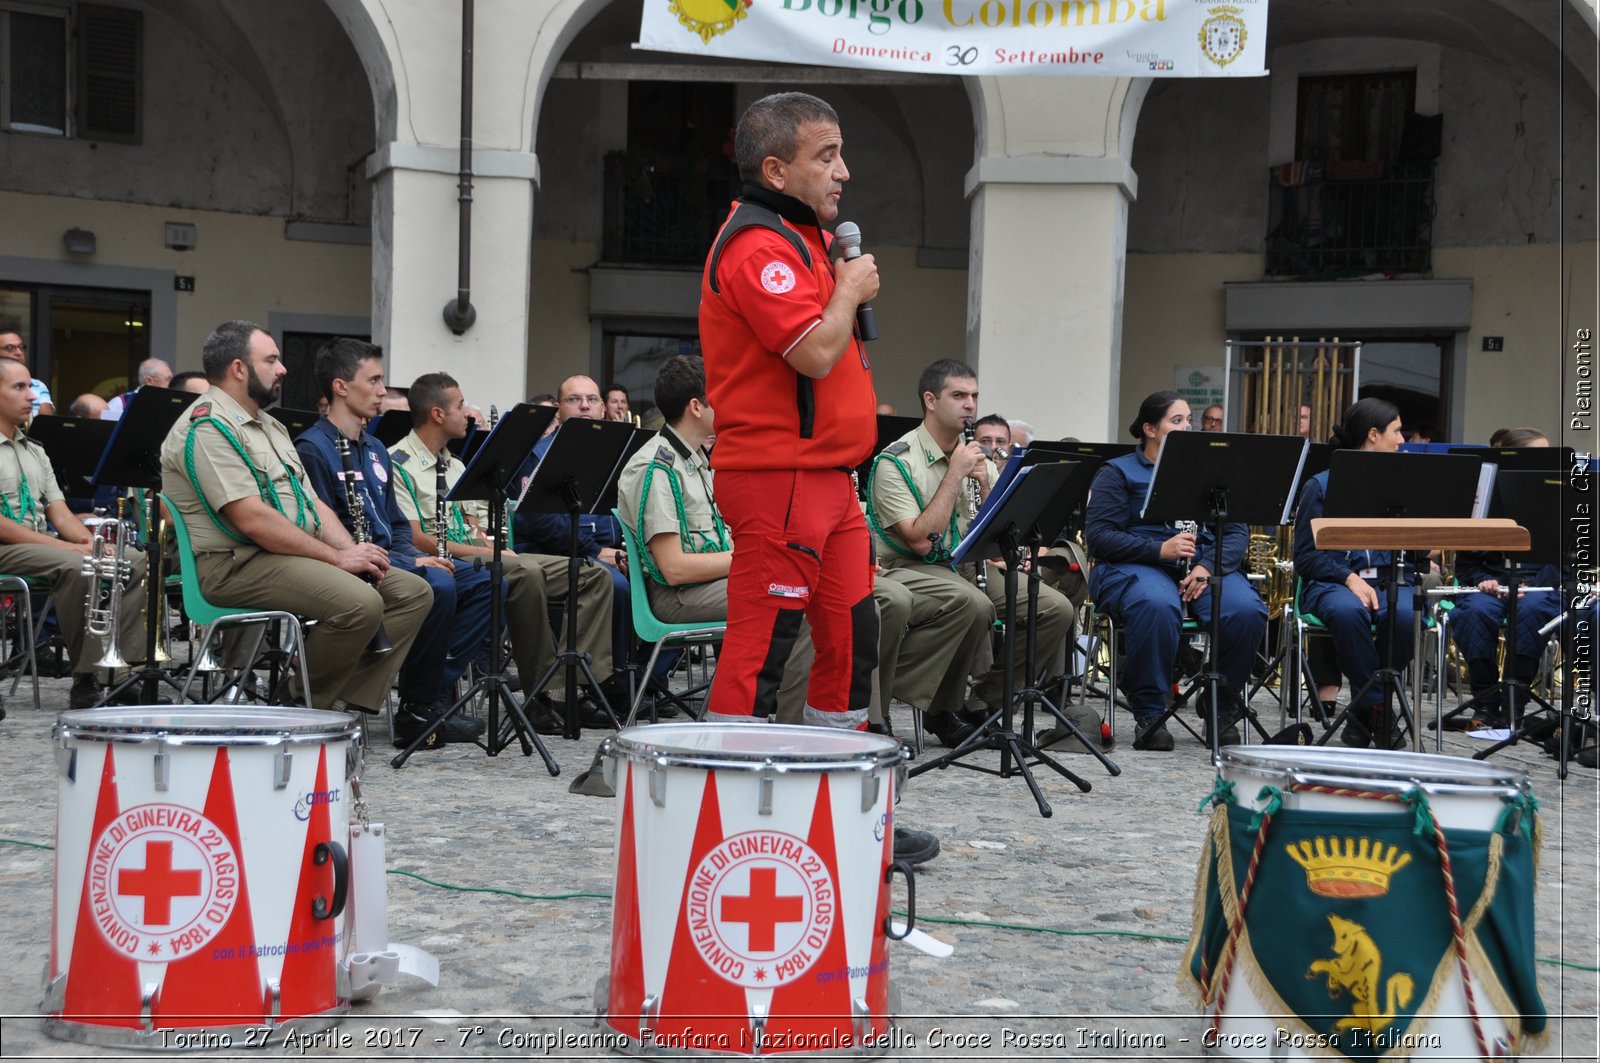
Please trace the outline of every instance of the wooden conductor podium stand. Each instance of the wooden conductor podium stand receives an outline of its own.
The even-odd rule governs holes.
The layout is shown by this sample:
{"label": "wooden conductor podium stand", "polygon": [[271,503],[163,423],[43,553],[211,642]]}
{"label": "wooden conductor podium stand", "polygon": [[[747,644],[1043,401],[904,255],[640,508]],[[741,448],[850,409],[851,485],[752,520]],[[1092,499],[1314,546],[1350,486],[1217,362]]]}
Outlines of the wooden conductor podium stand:
{"label": "wooden conductor podium stand", "polygon": [[[1386,550],[1393,551],[1462,550],[1504,553],[1529,551],[1530,531],[1508,518],[1455,519],[1403,518],[1320,518],[1312,519],[1311,525],[1316,548],[1332,550]],[[1419,580],[1413,583],[1413,634],[1412,703],[1419,713],[1422,700],[1422,642],[1426,600]],[[1421,729],[1414,718],[1411,722],[1414,751],[1422,752]],[[1392,579],[1387,593],[1398,596],[1398,589]],[[1393,659],[1391,654],[1385,653],[1385,666]],[[1390,617],[1395,602],[1391,600]]]}

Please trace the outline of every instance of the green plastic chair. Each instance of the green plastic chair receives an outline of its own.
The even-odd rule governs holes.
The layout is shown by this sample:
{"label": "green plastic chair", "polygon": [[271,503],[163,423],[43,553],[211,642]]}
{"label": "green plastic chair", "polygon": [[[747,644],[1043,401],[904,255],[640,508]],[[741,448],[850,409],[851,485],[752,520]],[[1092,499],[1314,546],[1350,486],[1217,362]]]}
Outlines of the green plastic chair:
{"label": "green plastic chair", "polygon": [[[208,658],[211,642],[225,627],[252,624],[263,625],[249,658],[254,661],[261,645],[267,623],[280,620],[286,622],[290,633],[285,651],[291,652],[300,672],[302,697],[308,706],[312,703],[305,653],[304,631],[299,616],[280,610],[250,610],[219,606],[209,601],[201,590],[192,547],[185,519],[171,499],[163,493],[159,499],[165,507],[174,532],[179,555],[182,594],[185,611],[191,621],[203,625],[203,635],[198,649],[192,657],[180,695],[180,701],[187,701],[190,688]],[[241,675],[218,691],[218,696],[240,683],[249,668],[241,670]]]}
{"label": "green plastic chair", "polygon": [[630,707],[623,726],[632,725],[648,686],[657,661],[664,648],[676,648],[720,642],[726,630],[726,621],[698,621],[670,623],[661,620],[654,614],[649,601],[648,588],[649,576],[642,561],[647,547],[640,543],[631,526],[615,508],[610,511],[623,531],[625,547],[630,557],[638,559],[637,571],[630,573],[629,583],[634,629],[641,640],[652,644],[652,651],[643,673],[643,680],[636,684],[630,672]]}

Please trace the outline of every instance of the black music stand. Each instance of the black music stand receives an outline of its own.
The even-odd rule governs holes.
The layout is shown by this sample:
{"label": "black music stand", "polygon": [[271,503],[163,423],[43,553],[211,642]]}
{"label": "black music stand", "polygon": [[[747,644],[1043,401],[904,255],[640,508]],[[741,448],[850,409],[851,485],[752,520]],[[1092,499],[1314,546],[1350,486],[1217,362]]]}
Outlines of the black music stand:
{"label": "black music stand", "polygon": [[366,425],[366,431],[372,435],[387,449],[391,448],[410,433],[412,426],[411,414],[409,410],[391,409],[382,413]]}
{"label": "black music stand", "polygon": [[[1483,462],[1478,454],[1389,453],[1343,449],[1332,454],[1323,516],[1327,517],[1358,518],[1466,519],[1471,518]],[[1316,744],[1325,746],[1363,696],[1377,683],[1383,690],[1384,732],[1373,736],[1379,747],[1394,745],[1389,741],[1394,699],[1398,699],[1405,725],[1416,736],[1415,722],[1398,670],[1393,667],[1396,632],[1395,618],[1403,569],[1402,551],[1392,551],[1385,594],[1389,619],[1381,666],[1360,691],[1352,691],[1349,702],[1328,725]],[[1420,645],[1426,598],[1420,578],[1413,578],[1413,645]]]}
{"label": "black music stand", "polygon": [[470,459],[476,449],[488,436],[488,429],[479,425],[476,418],[469,418],[465,434],[461,438],[449,440],[446,445],[451,454],[464,462]]}
{"label": "black music stand", "polygon": [[[1077,466],[1073,462],[1036,465],[1017,475],[971,527],[951,558],[957,564],[968,557],[980,565],[996,554],[1004,556],[1006,642],[1004,655],[1002,704],[989,715],[980,728],[953,749],[911,769],[910,776],[954,765],[1004,778],[1022,775],[1043,818],[1054,814],[1030,768],[1030,761],[1048,766],[1086,793],[1092,786],[1034,744],[1031,729],[1033,700],[1025,701],[1025,737],[1011,728],[1015,687],[1014,665],[1009,643],[1016,630],[1018,588],[1017,581],[1028,543],[1044,540],[1042,518],[1056,499],[1071,488]],[[1077,733],[1086,746],[1116,775],[1120,770],[1098,750],[1098,739],[1091,741],[1038,692],[1034,691],[1065,726]],[[963,758],[981,749],[999,749],[1000,769],[966,762]],[[1037,608],[1037,592],[1032,595],[1032,607]],[[1058,524],[1049,529],[1050,536],[1060,529]]]}
{"label": "black music stand", "polygon": [[296,439],[320,420],[322,415],[314,410],[306,410],[279,406],[267,408],[265,412],[271,415],[285,427],[292,439]]}
{"label": "black music stand", "polygon": [[[144,490],[146,510],[144,544],[146,555],[147,604],[145,662],[106,693],[104,703],[110,703],[138,683],[142,703],[157,704],[159,684],[165,682],[180,694],[184,686],[158,665],[156,658],[165,589],[159,579],[161,550],[159,493],[162,485],[161,447],[175,422],[200,396],[187,391],[146,386],[137,389],[114,428],[92,480],[95,484]],[[114,629],[109,637],[115,641],[117,634]]]}
{"label": "black music stand", "polygon": [[[1141,515],[1144,521],[1168,522],[1189,521],[1210,527],[1216,583],[1211,586],[1206,668],[1151,726],[1173,719],[1210,746],[1213,759],[1218,759],[1223,717],[1221,703],[1229,701],[1228,722],[1244,719],[1266,743],[1299,745],[1310,732],[1297,725],[1271,735],[1239,692],[1232,689],[1219,671],[1222,587],[1226,574],[1222,560],[1224,524],[1279,526],[1288,522],[1307,445],[1300,437],[1238,433],[1173,432],[1163,439]],[[1202,697],[1209,724],[1207,741],[1178,714],[1191,697]]]}
{"label": "black music stand", "polygon": [[27,427],[27,436],[44,448],[51,461],[58,483],[68,501],[92,504],[96,489],[92,479],[118,422],[100,419],[43,415],[33,419]]}
{"label": "black music stand", "polygon": [[858,490],[862,497],[866,496],[873,467],[878,457],[886,447],[920,426],[922,422],[920,418],[883,414],[876,414],[877,442],[870,456],[856,467]]}
{"label": "black music stand", "polygon": [[[536,683],[525,691],[525,704],[543,690],[559,671],[564,675],[566,709],[563,737],[579,739],[577,680],[581,670],[596,701],[615,725],[616,720],[592,668],[589,655],[577,649],[579,573],[586,559],[579,554],[579,515],[597,512],[598,505],[609,497],[614,505],[614,481],[627,457],[654,433],[622,423],[569,417],[563,421],[515,507],[519,511],[567,514],[569,527],[568,586],[565,623],[567,643]],[[631,660],[632,647],[624,648],[623,660]]]}
{"label": "black music stand", "polygon": [[[1528,561],[1560,568],[1556,561],[1562,557],[1562,491],[1565,484],[1563,474],[1572,467],[1569,462],[1548,472],[1500,468],[1496,475],[1490,517],[1511,517],[1528,530],[1530,541]],[[1518,606],[1520,583],[1517,561],[1508,554],[1504,556],[1508,574],[1505,619],[1505,659],[1497,689],[1502,715],[1507,719],[1511,735],[1472,755],[1478,761],[1520,741],[1541,741],[1549,735],[1549,727],[1529,724],[1527,711],[1518,711],[1517,693],[1525,695],[1524,705],[1535,703],[1546,713],[1556,715],[1562,735],[1558,757],[1559,773],[1564,779],[1567,766],[1567,716],[1516,678],[1513,669],[1519,625]],[[1461,714],[1481,699],[1475,697],[1451,712],[1451,716]]]}
{"label": "black music stand", "polygon": [[499,714],[502,705],[507,709],[511,730],[517,735],[525,757],[537,749],[550,775],[558,776],[560,768],[530,723],[502,668],[503,594],[502,530],[505,524],[507,490],[514,475],[554,415],[553,408],[519,404],[505,415],[447,495],[447,502],[488,501],[490,516],[489,536],[492,543],[489,643],[490,655],[489,671],[479,676],[466,693],[437,718],[409,745],[390,761],[397,770],[449,720],[482,693],[486,696],[488,708],[485,734],[480,744],[489,756],[496,756],[511,740],[501,737]]}

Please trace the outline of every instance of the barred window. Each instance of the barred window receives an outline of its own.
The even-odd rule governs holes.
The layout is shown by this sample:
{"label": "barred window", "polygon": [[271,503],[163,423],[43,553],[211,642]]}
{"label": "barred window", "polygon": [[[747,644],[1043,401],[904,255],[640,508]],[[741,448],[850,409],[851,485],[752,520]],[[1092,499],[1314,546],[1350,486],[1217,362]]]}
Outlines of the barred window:
{"label": "barred window", "polygon": [[142,12],[133,9],[94,4],[32,3],[0,0],[0,130],[138,143],[142,135]]}

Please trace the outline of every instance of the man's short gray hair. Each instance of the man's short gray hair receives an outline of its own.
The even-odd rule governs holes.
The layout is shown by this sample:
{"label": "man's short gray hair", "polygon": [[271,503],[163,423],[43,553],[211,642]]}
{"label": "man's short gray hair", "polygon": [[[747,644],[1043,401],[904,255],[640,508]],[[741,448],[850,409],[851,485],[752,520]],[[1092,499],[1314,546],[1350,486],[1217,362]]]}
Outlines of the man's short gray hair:
{"label": "man's short gray hair", "polygon": [[785,92],[766,96],[752,103],[740,118],[735,132],[735,156],[741,179],[752,184],[760,184],[762,160],[770,156],[792,163],[798,150],[798,132],[804,124],[823,122],[838,125],[838,115],[829,104],[815,96],[800,92]]}

